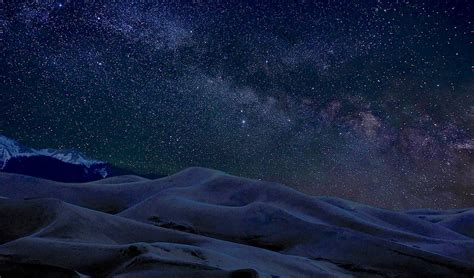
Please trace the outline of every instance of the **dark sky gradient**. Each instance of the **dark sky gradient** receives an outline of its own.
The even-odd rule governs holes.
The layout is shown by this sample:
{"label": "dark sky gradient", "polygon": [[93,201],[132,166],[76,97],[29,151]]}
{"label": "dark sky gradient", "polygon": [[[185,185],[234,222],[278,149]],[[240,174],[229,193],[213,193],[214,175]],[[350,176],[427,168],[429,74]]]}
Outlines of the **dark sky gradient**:
{"label": "dark sky gradient", "polygon": [[391,208],[474,206],[473,140],[474,104],[474,75],[473,27],[474,1],[258,1],[195,1],[191,2],[125,1],[4,1],[1,13],[1,90],[0,133],[33,147],[76,148],[89,155],[142,174],[149,173],[169,174],[190,166],[201,166],[223,170],[232,174],[281,182],[312,194],[332,195]]}

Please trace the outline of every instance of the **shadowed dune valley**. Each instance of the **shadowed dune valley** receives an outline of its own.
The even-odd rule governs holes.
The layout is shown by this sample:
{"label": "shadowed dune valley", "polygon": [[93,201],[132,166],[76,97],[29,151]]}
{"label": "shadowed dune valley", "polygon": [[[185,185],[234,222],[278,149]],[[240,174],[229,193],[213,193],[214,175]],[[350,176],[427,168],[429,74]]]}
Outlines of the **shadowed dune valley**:
{"label": "shadowed dune valley", "polygon": [[189,168],[170,176],[154,180],[133,176],[119,176],[86,183],[64,183],[16,174],[0,173],[0,276],[5,277],[256,277],[472,277],[474,273],[474,209],[393,211],[381,209],[337,198],[308,196],[283,185],[232,176],[219,171],[202,168]]}

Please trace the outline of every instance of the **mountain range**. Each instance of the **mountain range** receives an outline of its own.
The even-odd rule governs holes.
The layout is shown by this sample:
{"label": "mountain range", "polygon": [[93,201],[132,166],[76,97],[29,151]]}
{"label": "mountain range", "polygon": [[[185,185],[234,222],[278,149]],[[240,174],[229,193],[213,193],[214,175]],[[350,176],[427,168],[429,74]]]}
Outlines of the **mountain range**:
{"label": "mountain range", "polygon": [[10,138],[0,135],[0,171],[12,173],[24,174],[58,181],[71,182],[83,182],[95,180],[110,176],[110,166],[105,162],[88,158],[83,154],[75,150],[36,149],[30,148],[23,145]]}

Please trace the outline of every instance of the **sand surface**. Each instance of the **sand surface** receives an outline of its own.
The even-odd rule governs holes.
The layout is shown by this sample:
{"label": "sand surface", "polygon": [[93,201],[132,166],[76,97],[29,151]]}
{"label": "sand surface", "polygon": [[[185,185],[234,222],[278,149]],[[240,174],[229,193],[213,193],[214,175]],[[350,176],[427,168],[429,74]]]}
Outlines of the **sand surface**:
{"label": "sand surface", "polygon": [[59,277],[268,277],[439,277],[472,277],[474,273],[474,208],[444,211],[422,210],[398,212],[376,208],[336,198],[308,196],[283,185],[231,176],[219,171],[201,168],[190,168],[168,177],[154,180],[133,176],[121,176],[88,183],[62,183],[21,175],[0,173],[0,276],[5,277],[24,275]]}

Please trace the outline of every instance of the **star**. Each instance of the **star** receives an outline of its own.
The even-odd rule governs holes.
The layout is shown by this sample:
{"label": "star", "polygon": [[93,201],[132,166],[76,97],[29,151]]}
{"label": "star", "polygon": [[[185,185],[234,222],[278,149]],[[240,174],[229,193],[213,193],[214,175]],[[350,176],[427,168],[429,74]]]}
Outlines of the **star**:
{"label": "star", "polygon": [[187,3],[146,3],[142,1],[113,1],[102,6],[90,0],[76,6],[60,0],[39,4],[34,1],[5,1],[5,25],[0,35],[3,50],[0,69],[3,105],[0,111],[0,132],[27,144],[43,147],[79,148],[88,155],[139,174],[155,172],[163,176],[190,166],[209,167],[252,178],[257,177],[287,184],[311,194],[343,197],[383,207],[397,208],[462,206],[474,201],[465,191],[474,182],[468,174],[473,165],[470,158],[473,87],[472,43],[469,39],[471,2],[466,0],[438,3],[426,0],[414,3],[403,1],[348,1],[343,5],[337,1],[284,1],[261,7],[245,1],[220,1],[218,5]]}

